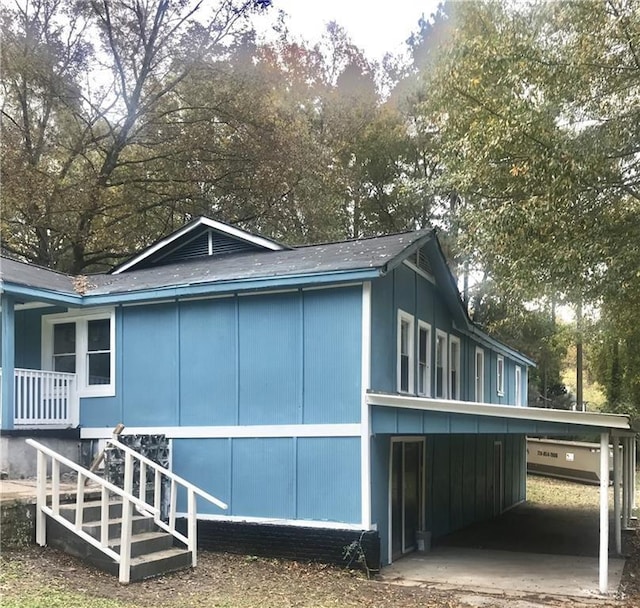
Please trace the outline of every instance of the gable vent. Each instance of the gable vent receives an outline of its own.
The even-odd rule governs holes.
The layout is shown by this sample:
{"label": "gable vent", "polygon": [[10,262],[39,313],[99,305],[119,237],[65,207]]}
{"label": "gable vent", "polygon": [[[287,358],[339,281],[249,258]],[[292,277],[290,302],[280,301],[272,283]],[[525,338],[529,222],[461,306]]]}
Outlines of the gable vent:
{"label": "gable vent", "polygon": [[157,261],[159,264],[169,264],[202,257],[209,255],[209,241],[207,232],[203,232],[201,235],[171,252]]}
{"label": "gable vent", "polygon": [[423,249],[419,249],[417,253],[417,258],[416,263],[417,267],[426,272],[430,274],[433,274],[430,262]]}
{"label": "gable vent", "polygon": [[409,256],[408,261],[421,270],[433,276],[433,274],[430,262],[427,256],[424,251],[421,249]]}
{"label": "gable vent", "polygon": [[153,256],[139,264],[138,268],[145,268],[172,264],[212,256],[242,253],[254,251],[262,251],[263,249],[251,243],[244,242],[207,228],[191,240],[181,242],[171,251],[165,255]]}

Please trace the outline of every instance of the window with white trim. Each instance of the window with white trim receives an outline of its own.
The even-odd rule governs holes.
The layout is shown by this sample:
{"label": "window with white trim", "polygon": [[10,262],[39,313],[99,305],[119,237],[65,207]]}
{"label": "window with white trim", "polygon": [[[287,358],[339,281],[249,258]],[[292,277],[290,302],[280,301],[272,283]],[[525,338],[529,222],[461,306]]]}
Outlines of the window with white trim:
{"label": "window with white trim", "polygon": [[398,392],[407,393],[412,393],[414,384],[414,320],[413,316],[399,309],[398,314],[397,337],[397,388]]}
{"label": "window with white trim", "polygon": [[460,339],[454,336],[449,336],[449,398],[455,400],[460,400],[460,362],[461,354]]}
{"label": "window with white trim", "polygon": [[475,402],[484,402],[484,350],[478,347],[477,346],[475,356]]}
{"label": "window with white trim", "polygon": [[422,396],[431,396],[431,326],[425,322],[418,320],[418,394]]}
{"label": "window with white trim", "polygon": [[110,396],[115,394],[115,314],[113,309],[48,315],[42,316],[42,365],[43,369],[76,374],[79,394],[83,396]]}
{"label": "window with white trim", "polygon": [[436,343],[435,354],[436,358],[435,369],[435,398],[446,399],[448,394],[447,387],[447,360],[448,356],[447,341],[447,334],[440,330],[436,330]]}
{"label": "window with white trim", "polygon": [[501,355],[497,355],[496,374],[497,395],[504,396],[504,387],[505,383],[504,372],[505,368],[504,361],[504,357]]}
{"label": "window with white trim", "polygon": [[523,406],[522,391],[522,371],[520,366],[515,366],[515,406]]}

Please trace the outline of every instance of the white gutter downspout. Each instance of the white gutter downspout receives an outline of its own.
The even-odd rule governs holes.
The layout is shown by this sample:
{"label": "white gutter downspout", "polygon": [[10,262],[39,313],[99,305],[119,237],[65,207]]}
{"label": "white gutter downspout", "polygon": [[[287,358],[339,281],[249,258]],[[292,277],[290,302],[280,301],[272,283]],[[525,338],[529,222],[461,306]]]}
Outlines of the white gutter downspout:
{"label": "white gutter downspout", "polygon": [[609,524],[608,501],[609,471],[609,432],[602,432],[600,438],[600,536],[599,559],[599,592],[604,595],[608,592],[608,558]]}

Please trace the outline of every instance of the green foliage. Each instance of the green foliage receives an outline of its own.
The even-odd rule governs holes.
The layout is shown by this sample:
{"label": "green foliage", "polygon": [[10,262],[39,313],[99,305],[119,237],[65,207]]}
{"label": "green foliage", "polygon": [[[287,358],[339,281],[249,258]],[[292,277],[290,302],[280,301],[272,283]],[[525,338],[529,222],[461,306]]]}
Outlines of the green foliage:
{"label": "green foliage", "polygon": [[[637,50],[640,46],[640,8],[636,2],[537,3],[511,6],[493,2],[456,3],[450,10],[451,34],[429,72],[423,74],[426,93],[419,107],[425,119],[440,130],[444,183],[461,194],[460,220],[467,254],[474,256],[478,264],[523,297],[530,298],[557,293],[571,301],[596,301],[625,278],[628,284],[639,282],[635,272],[640,264],[640,196],[636,187],[639,111],[635,101],[640,78]],[[630,247],[622,256],[622,242]]]}
{"label": "green foliage", "polygon": [[486,331],[532,358],[538,364],[529,371],[529,405],[565,409],[571,407],[571,401],[562,378],[563,365],[573,333],[568,326],[556,323],[551,310],[523,306],[521,302],[510,299],[508,295],[501,291],[493,280],[486,279],[471,289],[471,304],[474,321],[482,326]]}
{"label": "green foliage", "polygon": [[[442,165],[440,190],[455,192],[462,199],[453,222],[459,228],[459,248],[470,267],[480,269],[497,282],[510,302],[546,301],[596,306],[609,327],[610,344],[618,344],[619,356],[609,347],[606,360],[620,362],[606,376],[610,406],[623,400],[627,410],[637,403],[635,364],[627,353],[638,352],[638,336],[628,330],[640,292],[640,191],[636,180],[640,166],[640,104],[640,3],[624,0],[576,2],[501,3],[486,1],[449,3],[412,41],[422,87],[415,108],[437,134]],[[516,307],[503,310],[506,319]]]}

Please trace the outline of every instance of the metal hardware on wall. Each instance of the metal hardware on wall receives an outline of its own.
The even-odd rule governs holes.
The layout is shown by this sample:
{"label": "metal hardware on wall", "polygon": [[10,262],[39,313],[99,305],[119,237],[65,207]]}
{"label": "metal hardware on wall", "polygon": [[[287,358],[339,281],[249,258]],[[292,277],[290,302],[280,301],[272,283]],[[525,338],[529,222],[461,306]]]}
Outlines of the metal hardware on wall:
{"label": "metal hardware on wall", "polygon": [[[170,448],[169,441],[165,435],[138,435],[123,435],[119,436],[119,442],[134,450],[143,456],[169,470],[170,460]],[[123,451],[110,443],[105,450],[104,478],[122,489],[124,483],[125,465],[125,459]],[[161,519],[167,519],[169,510],[170,480],[163,476],[161,491]],[[153,494],[155,475],[153,470],[146,468],[145,481],[145,492],[147,496]],[[140,495],[140,464],[138,460],[134,461],[133,488],[134,495]]]}

